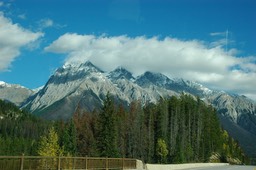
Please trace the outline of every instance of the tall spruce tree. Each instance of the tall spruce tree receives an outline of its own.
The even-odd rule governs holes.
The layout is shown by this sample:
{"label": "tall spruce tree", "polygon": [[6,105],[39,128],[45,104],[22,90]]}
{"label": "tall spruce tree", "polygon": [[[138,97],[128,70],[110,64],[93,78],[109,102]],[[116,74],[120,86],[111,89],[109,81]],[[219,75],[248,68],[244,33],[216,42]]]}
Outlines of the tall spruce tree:
{"label": "tall spruce tree", "polygon": [[72,119],[71,119],[66,126],[64,132],[62,141],[63,139],[63,144],[64,154],[66,155],[70,155],[75,156],[77,153],[77,142],[75,141],[77,141],[76,137],[77,139],[76,129],[74,124],[74,120]]}
{"label": "tall spruce tree", "polygon": [[104,100],[104,104],[101,112],[99,115],[98,126],[99,130],[98,135],[98,149],[100,156],[105,157],[116,157],[118,156],[117,141],[117,136],[116,121],[116,117],[114,105],[113,101],[110,98],[109,92]]}

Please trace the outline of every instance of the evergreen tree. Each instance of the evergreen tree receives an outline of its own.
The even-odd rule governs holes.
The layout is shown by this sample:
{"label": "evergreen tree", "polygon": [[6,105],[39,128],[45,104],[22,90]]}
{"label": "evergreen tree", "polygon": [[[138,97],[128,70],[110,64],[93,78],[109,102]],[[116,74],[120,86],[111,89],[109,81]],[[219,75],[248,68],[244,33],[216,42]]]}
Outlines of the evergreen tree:
{"label": "evergreen tree", "polygon": [[162,138],[162,139],[166,141],[167,139],[168,123],[168,104],[166,100],[162,98],[161,97],[157,106],[156,121],[156,139]]}
{"label": "evergreen tree", "polygon": [[118,146],[118,151],[122,157],[126,157],[127,149],[127,134],[129,125],[128,120],[128,115],[123,106],[124,105],[120,105],[117,114],[117,122],[118,136],[117,140]]}
{"label": "evergreen tree", "polygon": [[[121,106],[116,110],[113,102],[108,94],[105,100],[101,112],[84,112],[78,107],[74,115],[73,119],[67,122],[61,121],[56,121],[54,130],[52,121],[48,121],[37,118],[28,113],[22,111],[12,104],[4,102],[0,100],[0,132],[0,155],[20,155],[24,153],[28,155],[56,156],[62,154],[89,156],[116,157],[118,156],[136,158],[148,163],[174,163],[197,162],[211,161],[209,158],[213,155],[220,155],[220,159],[215,161],[223,161],[232,162],[237,158],[241,160],[245,160],[245,156],[237,142],[229,136],[227,132],[222,130],[217,115],[216,110],[206,104],[198,98],[196,101],[193,97],[184,94],[178,97],[173,96],[169,99],[160,99],[157,104],[147,104],[143,109],[141,103],[137,101],[132,102],[127,110]],[[45,129],[50,129],[46,135]]]}
{"label": "evergreen tree", "polygon": [[74,123],[74,121],[75,120],[71,119],[66,126],[64,130],[63,139],[62,137],[63,142],[62,140],[63,145],[62,145],[64,152],[65,155],[68,155],[75,156],[77,152],[77,144],[76,140],[77,142],[76,129]]}
{"label": "evergreen tree", "polygon": [[155,109],[155,105],[151,104],[144,108],[145,115],[146,129],[146,145],[145,145],[147,149],[145,157],[145,162],[147,162],[154,163],[155,161],[154,157],[155,151],[155,113],[154,115]]}
{"label": "evergreen tree", "polygon": [[169,116],[168,121],[169,119],[168,126],[168,133],[167,135],[168,139],[168,143],[167,143],[169,150],[169,162],[173,162],[174,157],[176,153],[176,148],[177,150],[176,144],[178,133],[178,128],[179,130],[178,123],[178,119],[180,107],[180,101],[177,97],[173,96],[169,99],[168,104],[168,114]]}
{"label": "evergreen tree", "polygon": [[116,117],[114,105],[113,101],[110,98],[109,93],[108,93],[105,100],[104,99],[104,104],[101,113],[99,114],[98,129],[99,127],[98,138],[98,149],[100,156],[105,157],[116,157],[118,156],[117,147],[117,136],[116,121]]}

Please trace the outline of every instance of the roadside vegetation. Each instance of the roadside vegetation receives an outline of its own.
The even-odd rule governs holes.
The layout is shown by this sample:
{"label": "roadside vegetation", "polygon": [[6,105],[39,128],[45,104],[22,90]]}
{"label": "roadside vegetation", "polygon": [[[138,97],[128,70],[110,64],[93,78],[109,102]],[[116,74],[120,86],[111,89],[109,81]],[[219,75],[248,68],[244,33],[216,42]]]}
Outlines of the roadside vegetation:
{"label": "roadside vegetation", "polygon": [[213,107],[207,105],[199,99],[195,99],[187,94],[180,97],[172,97],[168,99],[160,99],[157,104],[149,104],[143,107],[139,101],[132,102],[128,108],[121,105],[116,105],[108,94],[101,110],[92,112],[85,112],[78,107],[72,118],[67,121],[60,120],[56,121],[43,120],[17,108],[15,105],[0,100],[0,155],[19,155],[23,154],[28,155],[56,156],[60,155],[67,156],[115,157],[122,157],[139,159],[147,163],[181,163],[204,162],[228,162],[236,164],[241,164],[246,162],[246,157],[237,142],[229,136],[227,132],[221,128],[216,111]]}

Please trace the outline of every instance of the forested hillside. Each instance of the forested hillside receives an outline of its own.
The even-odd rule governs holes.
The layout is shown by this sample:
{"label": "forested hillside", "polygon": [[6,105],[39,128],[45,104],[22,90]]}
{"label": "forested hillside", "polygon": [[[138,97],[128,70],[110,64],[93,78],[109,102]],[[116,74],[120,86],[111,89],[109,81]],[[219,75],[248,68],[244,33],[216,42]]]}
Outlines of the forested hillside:
{"label": "forested hillside", "polygon": [[27,155],[34,155],[36,152],[38,141],[40,137],[45,131],[48,127],[50,123],[47,121],[42,120],[26,112],[21,110],[11,103],[7,103],[0,100],[0,155],[20,155],[23,153]]}
{"label": "forested hillside", "polygon": [[197,162],[227,162],[225,161],[240,163],[244,161],[245,157],[237,142],[228,136],[227,132],[222,130],[215,110],[198,99],[197,100],[187,95],[183,95],[179,98],[173,97],[169,99],[160,99],[157,104],[149,104],[143,108],[139,101],[132,102],[129,108],[124,108],[122,105],[116,106],[108,95],[104,101],[104,105],[100,112],[84,112],[78,107],[72,119],[68,121],[57,121],[53,122],[40,119],[20,110],[11,104],[0,101],[0,155],[20,155],[23,153],[26,155],[57,155],[90,156],[115,157],[125,157],[136,158],[148,163],[174,163]]}
{"label": "forested hillside", "polygon": [[[237,158],[243,160],[244,156],[240,147],[232,138],[228,136],[227,132],[222,130],[215,110],[210,106],[205,105],[205,103],[200,100],[195,101],[191,96],[183,95],[179,98],[173,97],[169,99],[160,99],[157,105],[150,104],[142,108],[140,102],[132,102],[129,109],[127,111],[121,106],[115,109],[109,98],[105,101],[103,109],[99,115],[91,113],[84,113],[79,116],[77,111],[74,118],[77,126],[78,143],[78,149],[82,155],[93,155],[107,156],[116,155],[120,157],[130,157],[140,159],[146,162],[155,163],[174,163],[197,162],[220,161],[231,161],[231,158]],[[98,147],[93,144],[104,145],[105,147]],[[87,149],[82,151],[82,147]]]}

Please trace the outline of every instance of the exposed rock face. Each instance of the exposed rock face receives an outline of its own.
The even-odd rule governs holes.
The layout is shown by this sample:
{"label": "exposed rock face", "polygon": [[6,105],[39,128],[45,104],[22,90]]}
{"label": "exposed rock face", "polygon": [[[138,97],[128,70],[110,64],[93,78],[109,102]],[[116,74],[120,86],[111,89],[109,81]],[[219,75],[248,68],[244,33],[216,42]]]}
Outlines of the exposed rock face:
{"label": "exposed rock face", "polygon": [[[255,102],[244,96],[240,96],[226,93],[221,91],[212,90],[198,83],[181,79],[171,79],[161,73],[145,72],[144,74],[137,77],[133,77],[132,73],[121,67],[119,67],[113,71],[106,73],[88,61],[79,65],[65,65],[57,70],[50,78],[46,85],[35,95],[26,104],[32,112],[44,114],[55,107],[52,106],[65,104],[65,107],[71,107],[66,103],[69,103],[74,106],[70,108],[70,113],[66,110],[59,111],[55,109],[54,113],[58,118],[65,114],[69,115],[67,118],[71,116],[78,104],[87,100],[84,109],[90,111],[100,106],[105,96],[108,92],[116,98],[127,104],[134,100],[141,100],[143,104],[151,102],[154,103],[161,97],[166,97],[174,95],[178,97],[181,93],[185,93],[200,97],[204,101],[213,105],[218,111],[220,115],[226,117],[231,121],[247,129],[256,135],[255,120],[252,118],[256,116],[256,106]],[[53,114],[50,118],[54,118]]]}
{"label": "exposed rock face", "polygon": [[10,84],[0,81],[0,99],[11,102],[18,106],[21,106],[29,97],[35,93],[35,91],[31,90],[19,85],[14,84]]}
{"label": "exposed rock face", "polygon": [[[197,96],[209,104],[213,105],[218,112],[223,127],[247,149],[248,153],[256,152],[256,145],[252,146],[252,141],[256,141],[256,106],[255,102],[246,97],[227,93],[220,91],[212,90],[198,83],[179,78],[171,79],[160,73],[147,72],[137,77],[133,77],[131,73],[124,68],[120,67],[108,73],[95,66],[90,61],[79,65],[73,65],[67,64],[57,70],[50,78],[46,85],[37,93],[28,99],[26,103],[23,107],[29,108],[32,112],[48,119],[69,119],[77,108],[79,106],[82,110],[92,111],[100,108],[105,97],[108,92],[118,101],[128,106],[133,100],[140,100],[143,104],[152,103],[156,103],[160,97],[178,96],[182,93],[190,94],[196,97]],[[25,101],[33,92],[22,87],[20,91],[11,90],[0,84],[0,92],[4,90],[6,91],[0,94],[2,99],[4,95],[8,95],[3,98],[19,105]],[[243,139],[248,136],[250,148],[245,146],[249,144]]]}
{"label": "exposed rock face", "polygon": [[254,134],[256,134],[256,106],[255,102],[249,99],[244,96],[232,95],[222,92],[220,92],[208,97],[209,102],[215,107],[220,115],[227,118],[241,127]]}

